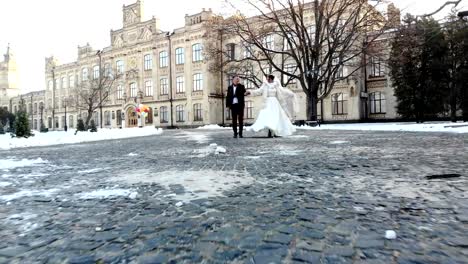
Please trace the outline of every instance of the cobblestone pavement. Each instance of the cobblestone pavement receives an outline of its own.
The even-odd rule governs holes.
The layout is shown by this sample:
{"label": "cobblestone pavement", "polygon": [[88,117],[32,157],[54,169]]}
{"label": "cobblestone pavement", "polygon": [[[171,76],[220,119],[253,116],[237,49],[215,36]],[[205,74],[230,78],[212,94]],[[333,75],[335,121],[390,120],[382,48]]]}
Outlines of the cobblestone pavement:
{"label": "cobblestone pavement", "polygon": [[[255,138],[233,139],[230,131],[179,130],[166,132],[160,136],[73,145],[15,150],[0,152],[0,160],[11,159],[37,162],[31,165],[0,170],[0,263],[302,263],[468,263],[468,135],[418,133],[327,131],[302,131],[289,138]],[[456,178],[428,180],[426,176],[440,174],[461,174]],[[211,142],[226,148],[228,153],[216,155],[210,147]],[[398,239],[385,240],[385,230],[395,230]]]}

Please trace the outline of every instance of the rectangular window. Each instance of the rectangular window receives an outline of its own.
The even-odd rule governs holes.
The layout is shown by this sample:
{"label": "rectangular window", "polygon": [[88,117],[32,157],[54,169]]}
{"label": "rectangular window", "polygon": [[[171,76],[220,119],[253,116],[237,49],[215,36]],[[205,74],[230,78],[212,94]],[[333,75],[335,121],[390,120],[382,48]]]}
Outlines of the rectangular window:
{"label": "rectangular window", "polygon": [[123,85],[120,85],[120,83],[117,87],[117,99],[119,100],[123,99],[123,94],[124,92]]}
{"label": "rectangular window", "polygon": [[335,93],[337,94],[332,94],[332,114],[335,115],[346,115],[347,113],[347,95],[342,93]]}
{"label": "rectangular window", "polygon": [[176,93],[185,93],[184,78],[185,77],[180,76],[176,78]]}
{"label": "rectangular window", "polygon": [[198,103],[196,105],[195,103],[193,107],[194,115],[194,121],[203,121],[202,108],[202,104]]}
{"label": "rectangular window", "polygon": [[153,66],[153,62],[152,55],[150,54],[148,54],[144,56],[144,69],[145,71],[152,70]]}
{"label": "rectangular window", "polygon": [[[288,64],[286,65],[285,66],[285,70],[286,72],[291,74],[294,75],[296,74],[297,66],[294,64]],[[296,78],[293,78],[287,75],[284,75],[284,79],[285,81],[289,81],[290,84],[295,83],[296,83]]]}
{"label": "rectangular window", "polygon": [[153,96],[153,83],[150,79],[149,81],[145,81],[145,96]]}
{"label": "rectangular window", "polygon": [[166,78],[161,78],[160,81],[160,94],[163,95],[168,95],[169,91],[168,83],[168,79]]}
{"label": "rectangular window", "polygon": [[130,97],[134,98],[137,97],[137,87],[136,83],[131,83],[130,86]]}
{"label": "rectangular window", "polygon": [[112,70],[110,64],[106,63],[104,66],[104,73],[105,77],[112,77]]}
{"label": "rectangular window", "polygon": [[93,80],[97,80],[98,79],[100,74],[100,70],[99,65],[98,67],[97,65],[93,67]]}
{"label": "rectangular window", "polygon": [[184,48],[178,48],[175,50],[176,60],[176,65],[180,65],[185,63],[185,61]]}
{"label": "rectangular window", "polygon": [[71,115],[70,114],[68,123],[70,128],[74,128],[74,117],[75,116]]}
{"label": "rectangular window", "polygon": [[179,122],[183,122],[185,121],[184,112],[184,106],[182,105],[177,105],[176,108],[176,121]]}
{"label": "rectangular window", "polygon": [[105,118],[104,116],[105,120],[105,126],[110,126],[111,124],[111,115],[110,111],[105,111]]}
{"label": "rectangular window", "polygon": [[53,89],[53,82],[54,81],[50,80],[48,82],[48,89],[51,90]]}
{"label": "rectangular window", "polygon": [[202,91],[203,89],[203,77],[201,73],[198,73],[193,75],[193,91]]}
{"label": "rectangular window", "polygon": [[307,28],[308,35],[310,39],[311,44],[313,44],[315,41],[316,29],[315,25],[312,25]]}
{"label": "rectangular window", "polygon": [[168,123],[169,119],[168,121],[168,107],[164,106],[163,105],[160,109],[160,123]]}
{"label": "rectangular window", "polygon": [[252,119],[253,117],[253,102],[251,101],[246,101],[245,104],[245,111],[244,115],[246,119]]}
{"label": "rectangular window", "polygon": [[295,39],[293,34],[288,32],[287,37],[284,37],[283,48],[284,52],[285,51],[291,50],[291,44],[293,48],[296,46],[296,39]]}
{"label": "rectangular window", "polygon": [[117,74],[123,74],[124,72],[124,62],[122,60],[118,60],[117,62],[116,60],[116,64]]}
{"label": "rectangular window", "polygon": [[83,68],[82,71],[82,81],[87,81],[88,79],[88,70],[87,68]]}
{"label": "rectangular window", "polygon": [[273,35],[271,34],[268,35],[263,38],[263,46],[264,48],[269,50],[273,50],[274,46],[274,44]]}
{"label": "rectangular window", "polygon": [[61,81],[61,85],[62,89],[65,89],[67,84],[66,79],[65,77],[62,77]]}
{"label": "rectangular window", "polygon": [[199,43],[192,45],[192,56],[193,62],[199,62],[203,60],[202,47],[203,46]]}
{"label": "rectangular window", "polygon": [[[337,73],[336,71],[336,78],[343,78],[344,76],[344,67],[340,61],[340,59],[338,58],[334,58],[332,62],[333,67],[336,69]],[[337,67],[338,67],[337,70],[336,67]]]}
{"label": "rectangular window", "polygon": [[370,112],[372,114],[385,114],[386,112],[386,100],[384,94],[380,92],[375,92],[370,94],[369,93]]}
{"label": "rectangular window", "polygon": [[255,77],[253,76],[251,71],[246,71],[244,75],[245,76],[244,80],[244,84],[246,89],[250,89],[254,88],[254,84],[252,80]]}
{"label": "rectangular window", "polygon": [[381,77],[385,76],[385,70],[382,59],[376,57],[372,57],[371,60],[371,77]]}
{"label": "rectangular window", "polygon": [[73,88],[75,83],[74,78],[74,76],[73,75],[69,75],[68,79],[69,81],[69,86],[67,87],[72,88]]}
{"label": "rectangular window", "polygon": [[163,51],[159,53],[159,64],[160,68],[168,67],[168,53],[167,51]]}
{"label": "rectangular window", "polygon": [[226,45],[226,53],[227,61],[231,61],[235,60],[235,44],[233,43],[231,43]]}
{"label": "rectangular window", "polygon": [[244,43],[243,57],[246,58],[252,58],[253,54],[252,46],[249,44]]}

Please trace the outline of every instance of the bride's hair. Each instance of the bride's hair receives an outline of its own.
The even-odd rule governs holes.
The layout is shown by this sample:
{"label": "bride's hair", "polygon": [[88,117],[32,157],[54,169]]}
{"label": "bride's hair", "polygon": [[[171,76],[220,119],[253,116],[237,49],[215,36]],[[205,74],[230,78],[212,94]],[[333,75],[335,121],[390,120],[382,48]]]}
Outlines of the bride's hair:
{"label": "bride's hair", "polygon": [[274,81],[275,77],[274,75],[267,75],[267,79],[272,79],[270,80]]}

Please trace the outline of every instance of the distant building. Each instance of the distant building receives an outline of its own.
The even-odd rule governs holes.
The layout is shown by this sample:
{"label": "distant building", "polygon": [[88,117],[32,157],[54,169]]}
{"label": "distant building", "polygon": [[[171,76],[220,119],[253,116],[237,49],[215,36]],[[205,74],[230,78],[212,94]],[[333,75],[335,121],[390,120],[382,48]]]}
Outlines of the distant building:
{"label": "distant building", "polygon": [[[18,110],[20,104],[24,103],[31,117],[34,129],[39,129],[41,120],[48,129],[62,130],[66,125],[70,128],[76,128],[77,120],[87,118],[87,110],[76,106],[76,92],[83,88],[85,83],[98,78],[103,69],[115,78],[112,91],[102,109],[102,121],[98,109],[93,114],[96,125],[111,128],[146,126],[167,127],[190,127],[208,124],[230,123],[230,113],[224,106],[223,97],[231,76],[217,74],[209,70],[208,62],[204,56],[203,47],[207,45],[210,22],[213,15],[212,10],[204,10],[199,13],[185,16],[185,26],[170,32],[164,32],[159,29],[159,21],[155,18],[142,22],[142,2],[138,0],[134,4],[123,6],[122,29],[110,30],[110,45],[99,51],[92,48],[89,44],[78,47],[77,61],[60,65],[53,56],[45,59],[45,74],[46,90],[20,95],[17,80],[16,63],[9,47],[4,57],[4,61],[0,63],[0,106],[5,107],[14,112]],[[389,43],[390,35],[382,37],[380,48],[384,56],[367,56],[367,67],[353,77],[337,83],[332,93],[318,104],[319,118],[328,121],[390,120],[399,118],[395,109],[396,103],[385,60],[390,50]],[[256,97],[248,97],[246,102],[245,117],[247,123],[252,123],[256,117],[260,106]],[[289,88],[297,93],[301,101],[301,110],[296,119],[305,119],[305,97],[298,84],[292,83]],[[143,120],[136,111],[139,104],[147,105],[150,109],[149,115]],[[231,45],[231,56],[240,56],[245,53],[240,45]],[[400,12],[391,4],[388,11],[395,14]],[[224,44],[236,43],[234,39],[224,38]],[[391,22],[399,25],[399,17]],[[272,38],[272,43],[283,41]],[[247,84],[248,88],[254,87]]]}
{"label": "distant building", "polygon": [[20,90],[18,86],[18,77],[16,61],[11,49],[8,45],[6,52],[3,57],[3,59],[0,63],[0,107],[6,108],[10,111],[14,108],[11,104],[10,99],[19,95],[20,94]]}

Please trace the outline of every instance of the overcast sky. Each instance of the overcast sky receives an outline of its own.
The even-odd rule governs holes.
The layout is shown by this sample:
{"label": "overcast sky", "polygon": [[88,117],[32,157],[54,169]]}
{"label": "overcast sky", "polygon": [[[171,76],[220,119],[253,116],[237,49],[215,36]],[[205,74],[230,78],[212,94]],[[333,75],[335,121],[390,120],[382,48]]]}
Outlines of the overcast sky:
{"label": "overcast sky", "polygon": [[[44,61],[46,56],[54,55],[62,63],[75,61],[77,56],[77,45],[85,45],[88,41],[94,49],[100,49],[110,45],[110,30],[122,28],[122,4],[132,4],[137,0],[0,0],[0,55],[4,54],[9,43],[17,59],[20,77],[20,86],[24,93],[45,88],[44,74]],[[169,31],[184,25],[184,15],[199,12],[203,8],[212,8],[215,12],[222,13],[230,12],[224,10],[224,0],[171,0],[167,1],[155,0],[144,0],[143,5],[144,20],[149,19],[153,16],[158,17],[161,23],[161,29]],[[447,0],[393,0],[397,7],[401,8],[403,13],[423,14],[433,12]],[[468,0],[463,0],[460,6],[464,9],[468,9]]]}

